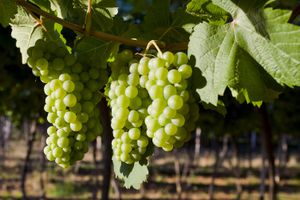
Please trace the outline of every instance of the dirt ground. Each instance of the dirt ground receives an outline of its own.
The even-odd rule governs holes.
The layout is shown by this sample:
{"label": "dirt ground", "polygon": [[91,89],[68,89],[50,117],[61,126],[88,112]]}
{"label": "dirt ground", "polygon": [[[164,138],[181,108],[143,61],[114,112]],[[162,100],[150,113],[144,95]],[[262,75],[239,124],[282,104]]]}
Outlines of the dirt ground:
{"label": "dirt ground", "polygon": [[[213,152],[207,151],[202,151],[199,158],[192,162],[190,156],[193,152],[184,149],[175,153],[170,153],[156,152],[154,156],[151,160],[150,173],[148,182],[143,185],[140,191],[122,188],[120,182],[113,180],[113,186],[110,195],[112,199],[116,199],[118,194],[115,190],[119,187],[119,193],[123,199],[179,199],[194,199],[200,200],[209,199],[209,190],[212,189],[211,185],[213,172],[214,159]],[[44,185],[45,195],[48,199],[91,199],[95,193],[100,200],[101,192],[101,185],[102,175],[105,171],[101,162],[101,156],[100,149],[97,157],[98,163],[95,167],[91,150],[85,157],[83,161],[70,169],[66,170],[62,170],[54,164],[47,162],[45,172],[41,172],[40,163],[42,157],[41,150],[41,144],[36,142],[31,158],[32,160],[26,183],[26,190],[31,199],[38,199],[41,195],[41,186]],[[252,160],[252,170],[249,169],[249,160],[243,156],[240,157],[240,169],[231,166],[229,161],[236,163],[236,158],[227,158],[217,169],[213,189],[215,199],[221,200],[237,199],[238,189],[241,190],[240,199],[251,200],[259,199],[259,192],[261,187],[260,182],[261,158],[255,154]],[[26,142],[17,140],[10,142],[5,154],[5,158],[0,160],[0,199],[21,199],[20,180],[20,176],[26,151]],[[295,155],[291,155],[287,164],[287,168],[281,171],[281,177],[279,183],[279,199],[286,200],[300,200],[300,166]],[[179,161],[182,177],[176,176],[174,165],[175,158],[179,158]],[[268,188],[266,184],[265,191],[267,192]],[[237,170],[240,171],[237,178]],[[237,188],[237,182],[241,187]]]}

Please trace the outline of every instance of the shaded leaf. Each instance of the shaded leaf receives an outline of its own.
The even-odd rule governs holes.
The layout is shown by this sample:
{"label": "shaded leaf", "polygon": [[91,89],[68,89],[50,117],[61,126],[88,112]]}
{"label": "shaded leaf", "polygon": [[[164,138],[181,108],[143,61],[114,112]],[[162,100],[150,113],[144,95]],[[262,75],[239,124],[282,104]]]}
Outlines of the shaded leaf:
{"label": "shaded leaf", "polygon": [[[117,16],[118,10],[115,0],[96,0],[92,2],[92,25],[93,29],[98,29],[108,31],[106,30],[110,30],[113,25],[113,17]],[[74,2],[74,7],[77,9],[78,13],[79,18],[80,16],[80,21],[84,22],[87,8],[88,6],[88,1],[84,0],[79,0],[76,2]]]}
{"label": "shaded leaf", "polygon": [[50,1],[51,9],[52,11],[56,12],[56,15],[61,18],[65,19],[69,19],[73,17],[74,16],[74,12],[76,12],[73,7],[73,0],[48,0]]}
{"label": "shaded leaf", "polygon": [[170,12],[170,0],[166,1],[154,0],[149,8],[146,13],[143,25],[143,29],[145,33],[142,36],[142,38],[150,40],[154,39],[161,40],[167,42],[179,42],[188,41],[188,38],[193,27],[201,21],[200,18],[191,15],[187,13],[182,9],[177,9],[176,12]]}
{"label": "shaded leaf", "polygon": [[49,12],[51,11],[51,6],[50,1],[46,0],[31,0],[29,1],[36,5],[43,10]]}
{"label": "shaded leaf", "polygon": [[141,186],[141,184],[147,180],[147,177],[149,173],[147,165],[142,165],[138,162],[133,163],[135,164],[129,165],[124,163],[117,160],[113,157],[113,162],[115,175],[121,180],[124,182],[124,186],[128,189],[132,187],[135,189],[139,189]]}
{"label": "shaded leaf", "polygon": [[0,22],[4,27],[8,26],[11,21],[14,17],[14,16],[17,12],[17,6],[15,2],[16,1],[8,0],[1,0],[0,3]]}
{"label": "shaded leaf", "polygon": [[199,17],[202,21],[205,21],[210,22],[216,24],[223,24],[227,21],[228,15],[226,11],[217,6],[213,4],[211,0],[192,0],[187,4],[186,11],[192,15]]}
{"label": "shaded leaf", "polygon": [[76,53],[80,56],[84,58],[87,62],[95,66],[99,66],[102,68],[106,68],[108,58],[117,51],[118,51],[118,44],[111,42],[101,41],[97,39],[90,37],[84,37],[83,39],[79,41],[78,45],[76,47]]}

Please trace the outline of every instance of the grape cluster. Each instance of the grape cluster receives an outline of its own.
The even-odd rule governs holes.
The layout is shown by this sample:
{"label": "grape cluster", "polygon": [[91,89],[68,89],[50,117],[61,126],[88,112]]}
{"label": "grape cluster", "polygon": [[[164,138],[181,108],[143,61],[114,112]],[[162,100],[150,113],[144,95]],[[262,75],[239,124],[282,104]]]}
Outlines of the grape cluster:
{"label": "grape cluster", "polygon": [[165,52],[158,57],[148,59],[148,61],[144,63],[143,71],[147,77],[145,77],[146,81],[144,86],[147,90],[152,101],[151,105],[149,106],[147,110],[149,114],[145,119],[145,123],[147,127],[147,136],[152,139],[154,145],[162,148],[166,151],[170,151],[175,147],[179,147],[189,140],[191,135],[190,133],[195,127],[195,123],[198,118],[198,108],[189,86],[189,79],[192,74],[192,69],[190,65],[188,65],[188,58],[186,54],[182,52],[179,52],[174,55],[170,52]]}
{"label": "grape cluster", "polygon": [[[144,120],[147,115],[147,108],[151,102],[146,89],[140,87],[140,76],[138,72],[138,68],[139,64],[131,60],[133,56],[131,51],[126,50],[118,54],[115,62],[111,63],[112,75],[112,79],[108,88],[109,88],[108,95],[110,99],[110,103],[112,110],[112,118],[111,125],[113,129],[113,134],[114,138],[112,144],[114,155],[117,159],[128,164],[132,164],[133,162],[140,161],[145,153],[149,142],[149,140],[146,134],[146,128],[144,122]],[[129,72],[127,71],[129,66]]]}
{"label": "grape cluster", "polygon": [[44,110],[48,113],[47,117],[47,121],[53,125],[46,130],[49,136],[46,141],[47,146],[43,149],[48,160],[54,161],[62,167],[66,168],[78,160],[81,160],[86,152],[88,151],[89,143],[103,132],[99,117],[100,113],[96,106],[102,98],[98,90],[104,85],[107,80],[106,72],[98,67],[94,67],[90,65],[84,65],[78,60],[74,54],[70,54],[66,48],[62,45],[58,45],[57,43],[39,40],[33,48],[29,49],[28,53],[29,55],[28,64],[32,69],[33,74],[39,77],[44,84],[45,82],[44,91],[46,95]]}
{"label": "grape cluster", "polygon": [[186,54],[181,52],[174,54],[170,52],[165,52],[159,56],[154,58],[143,57],[138,61],[132,59],[132,52],[125,50],[119,54],[111,65],[112,73],[107,95],[109,97],[112,110],[112,118],[111,125],[113,129],[114,139],[112,143],[115,158],[128,164],[138,161],[145,156],[146,146],[153,143],[155,146],[163,148],[166,151],[170,151],[175,147],[179,147],[189,140],[191,136],[190,132],[194,129],[199,116],[199,110],[194,92],[191,87],[190,78],[192,75],[192,69],[188,62],[188,58]]}

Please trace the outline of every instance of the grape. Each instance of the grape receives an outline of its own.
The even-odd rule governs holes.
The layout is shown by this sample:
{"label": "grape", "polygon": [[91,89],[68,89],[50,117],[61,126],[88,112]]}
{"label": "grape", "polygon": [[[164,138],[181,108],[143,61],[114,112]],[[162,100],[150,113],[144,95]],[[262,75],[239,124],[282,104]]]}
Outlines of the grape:
{"label": "grape", "polygon": [[68,107],[72,107],[75,106],[75,105],[77,101],[77,99],[75,95],[73,94],[69,94],[65,96],[63,100],[64,104]]}
{"label": "grape", "polygon": [[63,86],[62,86],[65,91],[69,93],[73,92],[75,88],[75,86],[74,82],[73,82],[70,80],[66,80],[63,82]]}
{"label": "grape", "polygon": [[179,83],[181,80],[181,75],[179,71],[175,69],[171,69],[173,70],[169,71],[167,77],[169,82],[175,84],[175,83]]}
{"label": "grape", "polygon": [[128,86],[125,91],[126,96],[130,98],[131,98],[131,99],[136,97],[138,93],[138,89],[134,86]]}
{"label": "grape", "polygon": [[140,133],[141,134],[139,129],[137,128],[131,128],[128,133],[130,139],[135,140],[136,140],[140,137]]}
{"label": "grape", "polygon": [[55,58],[52,63],[51,66],[52,67],[56,70],[61,71],[59,70],[63,70],[65,63],[64,65],[64,60],[60,58]]}
{"label": "grape", "polygon": [[66,112],[64,116],[64,120],[69,123],[74,123],[76,121],[77,117],[75,113],[70,111]]}
{"label": "grape", "polygon": [[69,143],[69,140],[65,137],[60,137],[57,142],[57,145],[62,148],[64,148],[68,147]]}
{"label": "grape", "polygon": [[[131,55],[130,58],[132,58],[132,53],[121,53],[116,56],[116,60],[110,65],[112,70],[111,81],[107,88],[108,89],[107,93],[110,100],[110,104],[112,111],[112,117],[111,126],[113,129],[113,133],[114,139],[112,143],[113,147],[114,157],[119,160],[128,164],[139,161],[143,156],[146,150],[139,151],[139,144],[145,149],[149,143],[146,131],[146,127],[144,120],[147,115],[147,107],[149,104],[149,97],[148,92],[143,89],[141,85],[141,79],[144,79],[144,86],[148,78],[147,75],[149,71],[148,64],[149,58],[142,58],[138,64],[135,60],[130,61],[130,59],[125,59],[123,55]],[[144,114],[140,113],[140,109]]]}
{"label": "grape", "polygon": [[36,63],[36,67],[40,70],[46,70],[48,67],[48,62],[45,58],[41,58],[37,60]]}
{"label": "grape", "polygon": [[64,46],[53,42],[49,42],[45,40],[38,40],[35,46],[28,50],[28,63],[31,68],[34,75],[39,76],[41,81],[45,83],[44,92],[47,96],[45,100],[44,110],[48,112],[47,121],[52,124],[47,130],[48,137],[46,141],[47,146],[43,149],[48,160],[54,161],[64,168],[68,167],[76,161],[82,159],[84,155],[88,150],[88,145],[87,140],[90,142],[102,133],[103,129],[99,122],[100,112],[94,110],[101,97],[97,91],[101,89],[105,84],[107,80],[107,74],[97,66],[91,66],[85,63],[81,63],[74,54],[70,54]]}
{"label": "grape", "polygon": [[186,54],[181,52],[174,54],[170,52],[163,52],[160,57],[150,58],[144,57],[137,61],[133,59],[133,54],[126,50],[117,55],[115,61],[110,64],[112,72],[109,83],[106,88],[106,94],[109,99],[112,112],[112,119],[111,123],[114,139],[112,143],[114,156],[118,160],[130,164],[145,159],[146,155],[144,155],[147,149],[152,143],[166,151],[170,151],[183,145],[191,136],[190,132],[195,128],[197,120],[199,116],[199,109],[196,100],[197,98],[192,90],[189,79],[192,75],[192,68],[188,63],[188,58]]}
{"label": "grape", "polygon": [[187,64],[188,60],[188,58],[186,54],[182,52],[179,52],[174,55],[174,59],[173,64],[177,67],[181,66],[179,65]]}
{"label": "grape", "polygon": [[180,109],[183,105],[183,101],[182,97],[181,97],[178,95],[172,95],[168,100],[168,106],[173,109],[176,110]]}
{"label": "grape", "polygon": [[158,58],[152,58],[148,63],[148,67],[150,70],[148,73],[148,78],[143,78],[141,82],[142,87],[146,88],[152,100],[151,104],[147,107],[148,114],[151,116],[146,116],[145,121],[147,129],[146,133],[147,137],[151,138],[154,145],[162,148],[166,151],[170,151],[175,147],[179,146],[188,140],[190,133],[195,127],[195,123],[199,116],[196,114],[192,116],[189,105],[193,105],[195,108],[195,113],[198,113],[198,107],[192,95],[189,91],[189,82],[188,78],[190,78],[192,74],[192,69],[190,65],[188,65],[188,58],[186,54],[182,52],[179,52],[174,55],[170,52],[165,52]]}
{"label": "grape", "polygon": [[192,74],[192,69],[190,65],[184,64],[182,65],[178,68],[178,70],[181,74],[184,79],[190,78]]}

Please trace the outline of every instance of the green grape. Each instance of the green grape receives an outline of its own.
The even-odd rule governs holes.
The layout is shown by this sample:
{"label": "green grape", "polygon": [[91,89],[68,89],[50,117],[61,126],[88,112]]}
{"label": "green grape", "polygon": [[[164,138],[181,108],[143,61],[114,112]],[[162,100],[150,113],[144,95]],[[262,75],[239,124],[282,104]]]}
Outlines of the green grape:
{"label": "green grape", "polygon": [[55,134],[57,130],[55,126],[49,126],[47,129],[47,134],[50,135]]}
{"label": "green grape", "polygon": [[76,121],[77,117],[75,113],[70,111],[69,111],[65,113],[64,116],[64,120],[68,123],[74,123]]}
{"label": "green grape", "polygon": [[[112,111],[112,117],[111,126],[113,129],[113,133],[114,139],[112,144],[113,146],[114,157],[119,160],[128,164],[138,161],[143,158],[144,150],[139,150],[138,141],[143,148],[149,144],[148,140],[142,139],[140,142],[139,138],[147,138],[146,131],[146,126],[144,122],[146,115],[139,112],[140,109],[147,113],[147,107],[143,107],[149,98],[147,91],[142,91],[142,86],[140,85],[141,79],[147,80],[148,79],[147,75],[149,71],[148,64],[149,58],[142,58],[138,64],[135,60],[131,61],[128,59],[121,59],[120,53],[114,62],[110,65],[112,70],[111,81],[109,85],[107,93],[110,100],[110,104]],[[128,68],[124,68],[126,64]],[[129,71],[125,71],[128,69],[129,67]],[[146,84],[146,80],[144,84]]]}
{"label": "green grape", "polygon": [[177,130],[177,126],[171,123],[168,123],[165,127],[164,129],[167,135],[168,135],[172,136],[176,134]]}
{"label": "green grape", "polygon": [[150,59],[150,60],[148,65],[151,70],[154,70],[158,68],[166,66],[165,65],[165,60],[164,60],[160,58],[154,58]]}
{"label": "green grape", "polygon": [[126,108],[129,106],[130,102],[129,98],[127,96],[123,95],[122,95],[117,98],[117,102],[118,106]]}
{"label": "green grape", "polygon": [[44,58],[40,58],[36,61],[35,66],[40,70],[46,70],[48,67],[48,61]]}
{"label": "green grape", "polygon": [[73,81],[70,80],[66,80],[64,81],[62,86],[65,91],[69,93],[73,92],[75,88],[75,85]]}
{"label": "green grape", "polygon": [[136,97],[138,93],[138,89],[134,86],[128,86],[125,90],[125,95],[130,98],[131,98],[131,99]]}
{"label": "green grape", "polygon": [[52,150],[52,153],[55,158],[59,158],[62,157],[63,153],[63,151],[60,147],[56,147],[56,148]]}
{"label": "green grape", "polygon": [[170,119],[176,116],[176,110],[173,109],[169,107],[165,107],[163,111],[164,116],[169,119]]}
{"label": "green grape", "polygon": [[178,70],[174,69],[173,69],[169,71],[167,77],[169,82],[173,84],[178,83],[181,81],[181,74]]}
{"label": "green grape", "polygon": [[177,95],[172,95],[168,100],[168,106],[171,108],[175,110],[177,110],[181,108],[182,108],[183,104],[183,100],[181,96]]}
{"label": "green grape", "polygon": [[131,128],[130,130],[129,128],[128,135],[131,140],[138,140],[136,139],[140,138],[141,133],[140,130],[141,129],[135,128]]}
{"label": "green grape", "polygon": [[63,100],[64,104],[68,107],[74,107],[76,104],[77,100],[76,96],[72,94],[69,94],[65,96]]}
{"label": "green grape", "polygon": [[[191,117],[190,104],[192,104],[188,78],[190,78],[192,74],[192,69],[190,65],[188,65],[188,58],[185,53],[179,52],[174,55],[170,52],[165,52],[158,58],[152,58],[148,63],[148,67],[150,70],[148,73],[148,79],[146,83],[143,83],[144,79],[140,81],[147,90],[152,101],[147,108],[148,114],[151,116],[146,116],[145,121],[147,127],[146,136],[151,138],[154,145],[162,148],[166,151],[171,151],[175,147],[177,147],[185,142],[189,139],[188,135],[191,135],[185,130],[192,131],[195,127],[195,123],[199,116]],[[197,114],[198,111],[195,107]]]}
{"label": "green grape", "polygon": [[66,66],[73,66],[74,65],[76,61],[76,57],[75,56],[71,54],[67,54],[64,58],[64,63],[65,61]]}
{"label": "green grape", "polygon": [[79,131],[82,129],[82,123],[80,121],[76,121],[72,123],[70,123],[70,127],[72,131],[78,132]]}
{"label": "green grape", "polygon": [[55,79],[51,81],[50,84],[50,88],[53,92],[54,91],[59,88],[61,87],[61,82],[57,79]]}
{"label": "green grape", "polygon": [[64,148],[68,147],[69,143],[69,140],[65,137],[60,137],[57,142],[57,145],[62,148]]}
{"label": "green grape", "polygon": [[192,73],[192,69],[190,65],[185,64],[181,65],[178,69],[178,70],[181,74],[182,78],[186,79],[191,77]]}
{"label": "green grape", "polygon": [[168,67],[172,64],[174,60],[174,56],[173,53],[172,53],[168,51],[166,53],[165,51],[162,55],[162,60],[163,58],[166,62],[166,66]]}
{"label": "green grape", "polygon": [[92,93],[88,88],[85,88],[84,90],[83,88],[82,95],[83,100],[90,100],[91,99],[93,94]]}
{"label": "green grape", "polygon": [[128,116],[128,121],[133,123],[138,121],[139,119],[139,113],[137,111],[133,110],[131,110]]}
{"label": "green grape", "polygon": [[168,70],[167,69],[163,67],[159,67],[156,71],[155,73],[155,77],[159,80],[166,80],[168,75]]}
{"label": "green grape", "polygon": [[162,98],[163,96],[163,89],[162,87],[157,85],[152,85],[154,86],[151,86],[149,90],[149,94],[152,100],[159,98]]}
{"label": "green grape", "polygon": [[179,52],[174,55],[174,59],[173,64],[177,67],[181,66],[179,65],[187,64],[188,62],[188,58],[186,54],[182,52]]}
{"label": "green grape", "polygon": [[34,75],[39,76],[41,81],[45,83],[44,92],[47,96],[45,100],[44,110],[48,112],[47,121],[52,124],[46,131],[49,136],[46,140],[47,147],[45,147],[44,152],[46,156],[50,161],[54,161],[62,167],[68,167],[76,161],[82,159],[84,154],[88,151],[88,144],[86,141],[92,141],[103,132],[103,128],[100,123],[100,111],[94,111],[94,109],[101,99],[101,95],[97,91],[101,89],[105,84],[107,80],[106,72],[102,69],[81,63],[74,54],[70,54],[63,44],[59,44],[54,42],[50,42],[46,40],[37,40],[35,47],[28,49],[28,63],[31,68]]}
{"label": "green grape", "polygon": [[80,73],[80,80],[85,83],[86,82],[90,79],[89,74],[88,72],[84,72]]}
{"label": "green grape", "polygon": [[56,70],[59,71],[63,70],[63,69],[65,66],[64,60],[60,58],[55,58],[52,63],[51,66],[52,67]]}
{"label": "green grape", "polygon": [[66,96],[66,92],[61,88],[59,88],[54,91],[55,95],[55,96],[57,99],[61,99],[65,97]]}
{"label": "green grape", "polygon": [[94,108],[94,104],[93,103],[89,101],[85,101],[82,105],[82,111],[89,114],[90,113],[92,112]]}
{"label": "green grape", "polygon": [[98,79],[100,75],[99,70],[95,69],[96,68],[92,68],[89,70],[89,74],[90,78],[94,79]]}
{"label": "green grape", "polygon": [[61,111],[66,109],[66,107],[64,103],[61,99],[56,99],[55,104],[55,106],[56,110]]}

